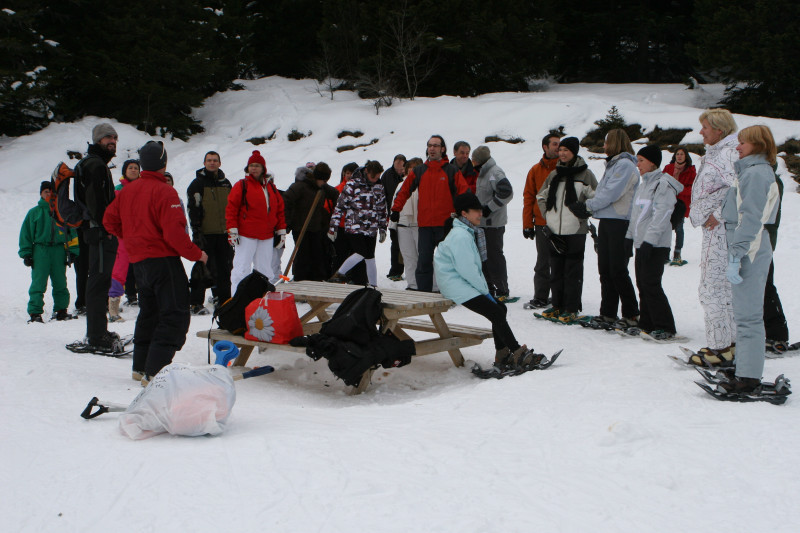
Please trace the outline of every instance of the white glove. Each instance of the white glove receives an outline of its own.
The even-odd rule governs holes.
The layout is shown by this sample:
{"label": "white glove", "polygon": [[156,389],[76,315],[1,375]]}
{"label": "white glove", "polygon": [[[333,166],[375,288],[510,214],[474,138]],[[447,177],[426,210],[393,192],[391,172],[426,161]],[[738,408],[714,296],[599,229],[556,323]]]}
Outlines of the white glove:
{"label": "white glove", "polygon": [[386,230],[382,229],[381,229],[379,233],[379,242],[382,243],[386,240]]}
{"label": "white glove", "polygon": [[398,223],[393,221],[390,221],[388,225],[388,229],[391,230],[396,230],[398,226]]}
{"label": "white glove", "polygon": [[235,246],[239,245],[239,237],[238,228],[231,228],[228,232],[228,241],[231,246]]}
{"label": "white glove", "polygon": [[286,233],[282,233],[278,235],[279,239],[279,240],[278,244],[274,247],[279,249],[284,247],[286,243]]}
{"label": "white glove", "polygon": [[328,232],[327,237],[332,241],[330,242],[335,242],[337,236],[335,232]]}

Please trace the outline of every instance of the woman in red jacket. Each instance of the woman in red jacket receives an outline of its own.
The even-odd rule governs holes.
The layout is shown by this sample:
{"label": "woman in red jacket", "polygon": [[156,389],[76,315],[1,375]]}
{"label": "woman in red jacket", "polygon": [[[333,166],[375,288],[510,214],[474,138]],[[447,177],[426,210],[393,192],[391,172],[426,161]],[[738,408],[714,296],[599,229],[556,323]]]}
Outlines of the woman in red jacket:
{"label": "woman in red jacket", "polygon": [[678,194],[676,203],[671,222],[676,235],[673,258],[670,264],[676,266],[681,266],[687,263],[681,259],[681,251],[684,240],[684,232],[683,228],[684,218],[689,217],[689,207],[691,202],[692,186],[696,177],[696,170],[690,155],[685,147],[679,146],[673,154],[671,162],[664,168],[663,172],[677,179],[684,187],[682,192]]}
{"label": "woman in red jacket", "polygon": [[273,239],[276,235],[284,243],[287,235],[282,196],[273,182],[273,177],[267,173],[266,162],[257,149],[251,155],[246,168],[247,176],[235,184],[229,193],[226,211],[226,225],[230,244],[235,247],[235,252],[231,276],[232,294],[237,289],[238,283],[254,269],[271,279],[275,276],[272,270]]}

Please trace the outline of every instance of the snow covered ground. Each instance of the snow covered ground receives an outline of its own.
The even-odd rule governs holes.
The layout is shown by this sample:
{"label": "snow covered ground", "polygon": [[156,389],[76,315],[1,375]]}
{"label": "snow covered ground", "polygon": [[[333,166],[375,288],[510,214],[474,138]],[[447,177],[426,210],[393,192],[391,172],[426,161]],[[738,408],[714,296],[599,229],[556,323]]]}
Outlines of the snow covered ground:
{"label": "snow covered ground", "polygon": [[[275,139],[259,146],[280,188],[291,184],[295,166],[324,159],[336,172],[345,163],[373,158],[388,166],[395,154],[422,155],[429,135],[439,132],[450,146],[463,138],[476,148],[488,134],[524,138],[525,144],[490,143],[492,154],[515,185],[506,244],[511,290],[523,299],[509,308],[509,321],[520,340],[548,354],[564,347],[564,354],[550,370],[497,381],[475,380],[467,368],[454,368],[446,354],[416,358],[409,367],[377,373],[368,392],[352,398],[323,364],[300,355],[278,352],[252,355],[251,364],[276,366],[276,373],[238,383],[236,404],[226,432],[218,437],[184,438],[164,435],[136,443],[119,434],[115,413],[84,422],[78,415],[91,397],[128,404],[141,389],[130,377],[130,360],[71,354],[63,345],[84,335],[84,320],[25,325],[29,273],[17,256],[17,232],[25,213],[37,200],[38,185],[69,150],[83,151],[97,118],[51,126],[26,138],[0,138],[0,249],[5,250],[0,289],[0,476],[0,505],[5,531],[92,532],[164,531],[599,532],[740,530],[797,531],[800,466],[793,449],[800,436],[799,399],[790,398],[786,405],[717,403],[692,383],[697,376],[664,357],[678,346],[651,344],[606,333],[536,321],[521,303],[530,298],[534,245],[521,237],[522,190],[527,169],[541,157],[539,140],[549,129],[563,125],[568,134],[580,137],[615,104],[626,119],[646,127],[693,127],[684,142],[700,142],[698,116],[701,108],[721,93],[721,86],[693,92],[680,85],[563,85],[544,93],[508,93],[469,98],[445,97],[398,102],[376,115],[369,102],[339,91],[333,101],[314,92],[314,82],[269,78],[242,82],[246,89],[214,95],[197,113],[207,131],[186,142],[168,140],[169,166],[182,197],[208,149],[219,151],[228,177],[238,179],[253,147],[244,140],[277,132]],[[700,233],[686,224],[685,267],[665,269],[664,283],[681,332],[695,349],[705,345],[702,312],[697,296]],[[800,309],[794,267],[800,260],[799,194],[782,165],[786,191],[774,277],[794,336]],[[206,343],[193,334],[210,326],[209,317],[193,317],[187,343],[175,360],[200,365],[206,362]],[[587,246],[583,300],[586,313],[597,313],[600,298],[595,253]],[[149,138],[134,127],[114,122],[120,137],[116,167]],[[800,135],[798,122],[736,115],[739,127],[766,122],[780,141]],[[800,377],[800,357],[767,360],[765,377]],[[403,288],[405,283],[387,281],[389,243],[378,248],[380,286]],[[468,359],[487,365],[494,355],[491,343],[463,350]],[[485,326],[483,319],[460,307],[447,313],[451,322]],[[121,334],[133,333],[135,310],[125,309],[126,322],[110,326]],[[336,146],[378,140],[367,148],[337,154]],[[286,139],[292,129],[312,134],[296,143]],[[336,138],[341,130],[362,130],[363,138]],[[590,168],[601,177],[603,161],[589,158]],[[45,314],[53,311],[48,294]]]}

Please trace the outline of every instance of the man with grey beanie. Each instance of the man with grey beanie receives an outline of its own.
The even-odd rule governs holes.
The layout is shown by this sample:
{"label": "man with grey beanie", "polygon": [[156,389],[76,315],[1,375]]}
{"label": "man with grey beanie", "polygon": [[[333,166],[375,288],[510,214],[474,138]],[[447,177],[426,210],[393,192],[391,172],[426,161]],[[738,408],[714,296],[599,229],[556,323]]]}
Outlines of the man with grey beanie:
{"label": "man with grey beanie", "polygon": [[111,279],[117,248],[117,239],[106,231],[102,223],[105,210],[115,197],[114,183],[108,164],[116,154],[118,135],[110,123],[100,123],[92,129],[92,144],[88,146],[87,155],[76,165],[75,199],[85,206],[86,218],[79,231],[80,248],[79,261],[76,271],[78,297],[76,303],[78,311],[84,304],[87,320],[86,342],[92,347],[107,351],[122,351],[118,335],[108,331],[106,310]]}

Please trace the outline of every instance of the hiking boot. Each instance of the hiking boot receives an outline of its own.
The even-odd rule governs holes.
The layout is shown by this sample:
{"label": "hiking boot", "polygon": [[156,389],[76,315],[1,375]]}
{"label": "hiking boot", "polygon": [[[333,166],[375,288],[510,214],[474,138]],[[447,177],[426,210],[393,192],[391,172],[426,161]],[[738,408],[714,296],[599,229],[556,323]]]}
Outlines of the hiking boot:
{"label": "hiking boot", "polygon": [[78,316],[82,316],[86,315],[86,307],[84,306],[77,306],[75,310],[75,314]]}
{"label": "hiking boot", "polygon": [[602,326],[613,326],[617,322],[618,318],[616,317],[612,317],[601,315],[597,315],[591,318],[591,322],[593,325]]}
{"label": "hiking boot", "polygon": [[153,380],[154,376],[150,376],[146,374],[145,373],[141,379],[141,384],[143,388],[146,388],[152,380]]}
{"label": "hiking boot", "polygon": [[680,251],[676,250],[673,255],[672,262],[675,263],[680,263],[682,260]]}
{"label": "hiking boot", "polygon": [[132,369],[132,379],[135,381],[141,382],[143,379],[145,375],[145,371],[138,371],[134,369],[133,371]]}
{"label": "hiking boot", "polygon": [[573,322],[577,319],[577,313],[573,312],[565,312],[557,316],[558,321],[565,324],[569,324]]}
{"label": "hiking boot", "polygon": [[121,295],[116,297],[110,297],[108,300],[108,304],[109,322],[124,322],[124,318],[121,317],[120,313],[120,309]]}
{"label": "hiking boot", "polygon": [[94,341],[90,340],[87,341],[91,346],[97,349],[110,351],[111,352],[120,352],[124,351],[124,347],[119,337],[119,335],[113,332],[106,331],[101,337],[101,338]]}
{"label": "hiking boot", "polygon": [[734,345],[718,350],[706,347],[701,349],[689,358],[690,363],[698,366],[713,367],[730,367],[734,366],[735,349]]}
{"label": "hiking boot", "polygon": [[534,309],[547,307],[549,303],[547,299],[542,299],[532,298],[528,303],[529,307]]}
{"label": "hiking boot", "polygon": [[349,279],[346,274],[342,274],[338,272],[336,272],[332,277],[327,280],[327,282],[332,283],[337,283],[344,284],[349,283]]}
{"label": "hiking boot", "polygon": [[76,317],[68,313],[67,309],[62,309],[55,312],[52,318],[58,321],[63,321],[72,319]]}
{"label": "hiking boot", "polygon": [[192,315],[199,316],[209,315],[209,310],[204,306],[200,304],[196,304],[198,305],[193,305],[190,310]]}
{"label": "hiking boot", "polygon": [[44,323],[42,318],[42,314],[40,313],[33,313],[31,314],[30,315],[30,319],[26,322],[29,323]]}
{"label": "hiking boot", "polygon": [[535,367],[541,363],[545,360],[545,355],[543,354],[534,353],[533,350],[529,350],[522,358],[520,365],[521,365],[523,369],[529,370]]}
{"label": "hiking boot", "polygon": [[654,330],[648,333],[653,338],[657,340],[669,340],[675,337],[675,333],[664,330]]}
{"label": "hiking boot", "polygon": [[541,313],[541,317],[548,319],[556,319],[560,315],[560,311],[553,307],[551,307]]}
{"label": "hiking boot", "polygon": [[496,350],[494,362],[494,366],[501,368],[505,366],[508,360],[510,353],[510,349],[506,347]]}
{"label": "hiking boot", "polygon": [[616,329],[624,330],[630,328],[638,328],[638,317],[626,318],[624,317],[614,322],[613,327]]}
{"label": "hiking boot", "polygon": [[508,364],[512,366],[520,366],[528,350],[527,345],[522,345],[508,355]]}
{"label": "hiking boot", "polygon": [[130,298],[132,297],[128,297],[125,302],[125,306],[132,307],[138,307],[138,298],[136,297]]}
{"label": "hiking boot", "polygon": [[756,378],[749,378],[734,376],[734,378],[728,381],[720,382],[717,386],[717,391],[733,394],[747,394],[757,392],[761,386],[761,380]]}

